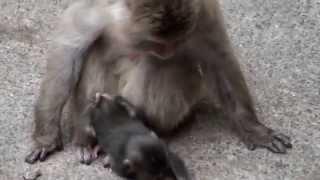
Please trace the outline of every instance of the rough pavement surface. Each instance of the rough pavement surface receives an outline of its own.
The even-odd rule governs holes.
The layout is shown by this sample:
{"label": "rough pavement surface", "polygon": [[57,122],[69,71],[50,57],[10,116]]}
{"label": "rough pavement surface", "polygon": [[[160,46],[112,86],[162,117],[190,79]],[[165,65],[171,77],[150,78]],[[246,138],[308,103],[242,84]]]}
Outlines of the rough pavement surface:
{"label": "rough pavement surface", "polygon": [[[320,180],[320,38],[320,0],[221,0],[229,32],[252,92],[257,103],[257,108],[262,121],[269,126],[291,136],[293,140],[294,148],[286,155],[273,154],[263,149],[251,152],[234,136],[220,128],[215,121],[206,121],[195,123],[190,131],[178,137],[172,144],[172,148],[179,152],[198,180]],[[55,154],[48,161],[31,166],[23,162],[24,158],[31,146],[32,114],[33,105],[39,92],[39,82],[45,71],[45,54],[48,50],[48,34],[54,27],[58,16],[71,0],[0,0],[0,180],[19,180],[28,171],[35,171],[40,168],[42,175],[39,180],[79,180],[118,179],[115,175],[104,169],[99,161],[90,166],[81,165],[78,161],[72,147],[68,144],[63,151]]]}

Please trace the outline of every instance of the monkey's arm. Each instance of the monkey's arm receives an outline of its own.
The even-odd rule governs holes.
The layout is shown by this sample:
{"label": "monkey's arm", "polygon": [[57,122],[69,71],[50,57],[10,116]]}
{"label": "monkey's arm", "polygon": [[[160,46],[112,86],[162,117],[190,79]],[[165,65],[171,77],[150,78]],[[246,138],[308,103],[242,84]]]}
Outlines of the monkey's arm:
{"label": "monkey's arm", "polygon": [[287,149],[292,147],[289,137],[276,132],[259,122],[255,110],[245,79],[242,73],[237,59],[234,54],[224,27],[222,15],[217,6],[216,5],[212,14],[208,13],[204,19],[202,28],[199,31],[199,38],[195,40],[193,48],[196,52],[196,59],[200,59],[204,79],[210,92],[217,92],[224,110],[226,117],[230,122],[232,126],[249,148],[253,150],[257,147],[264,147],[276,153],[286,153]]}
{"label": "monkey's arm", "polygon": [[33,163],[38,160],[43,161],[52,152],[62,147],[60,124],[61,113],[66,102],[77,83],[79,78],[82,66],[85,60],[84,58],[89,48],[99,36],[105,27],[103,16],[90,5],[83,2],[76,3],[66,10],[61,19],[61,22],[53,41],[53,46],[47,60],[47,71],[40,88],[40,95],[35,107],[35,129],[33,135],[35,145],[31,152],[26,158],[26,162]]}

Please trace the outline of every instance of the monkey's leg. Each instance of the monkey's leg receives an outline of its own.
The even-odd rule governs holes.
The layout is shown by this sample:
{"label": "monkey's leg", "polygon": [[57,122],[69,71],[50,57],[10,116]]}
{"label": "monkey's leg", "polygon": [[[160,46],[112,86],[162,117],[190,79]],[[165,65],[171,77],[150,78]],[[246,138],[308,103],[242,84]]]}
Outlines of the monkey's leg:
{"label": "monkey's leg", "polygon": [[26,158],[26,162],[33,163],[38,160],[43,161],[54,151],[62,148],[60,123],[62,111],[66,102],[69,98],[74,87],[79,78],[81,63],[74,63],[72,58],[78,58],[71,55],[69,57],[67,51],[77,51],[73,48],[61,46],[57,48],[54,54],[49,58],[47,66],[48,66],[47,73],[41,84],[41,89],[39,98],[35,106],[34,120],[35,122],[35,129],[33,134],[33,138],[35,145],[31,153]]}
{"label": "monkey's leg", "polygon": [[[258,120],[250,94],[236,58],[233,54],[231,47],[228,47],[228,41],[222,38],[217,40],[207,37],[197,42],[195,48],[189,50],[193,52],[193,58],[201,60],[201,68],[203,72],[203,79],[208,88],[209,92],[217,92],[221,104],[224,109],[224,112],[231,125],[236,131],[249,149],[253,150],[257,147],[261,147],[266,148],[275,153],[286,153],[288,148],[292,147],[290,140],[290,138],[267,127]],[[222,37],[226,33],[217,31],[216,33],[220,33],[222,35],[214,34],[218,37]],[[217,98],[212,95],[208,95],[212,98]],[[223,47],[221,43],[225,41]]]}
{"label": "monkey's leg", "polygon": [[82,63],[82,54],[84,49],[79,50],[77,47],[72,47],[61,45],[59,45],[55,50],[52,56],[49,57],[47,67],[47,74],[41,85],[40,96],[35,107],[35,130],[33,134],[33,138],[35,143],[35,146],[31,153],[26,158],[26,162],[33,163],[38,160],[44,161],[49,154],[58,149],[61,149],[62,145],[60,125],[60,121],[63,108],[70,96],[78,80]]}
{"label": "monkey's leg", "polygon": [[97,93],[109,92],[114,95],[117,89],[117,79],[114,78],[112,70],[114,67],[107,63],[103,62],[103,55],[102,55],[95,51],[93,51],[88,57],[87,61],[82,71],[81,78],[77,86],[75,95],[72,102],[73,108],[73,122],[74,132],[73,141],[76,146],[79,156],[80,163],[86,164],[90,164],[97,158],[101,148],[97,145],[97,141],[93,127],[91,125],[91,116],[90,118],[91,109],[90,108],[95,106],[98,102],[102,95],[97,97]]}
{"label": "monkey's leg", "polygon": [[[88,165],[98,158],[98,155],[101,149],[97,142],[95,135],[94,129],[88,124],[83,126],[83,124],[81,125],[80,126],[79,121],[75,127],[74,142],[76,146],[78,152],[80,163]],[[89,123],[89,118],[88,121]]]}
{"label": "monkey's leg", "polygon": [[[66,86],[58,81],[59,77],[49,77],[53,74],[49,74],[42,83],[41,88],[40,96],[36,104],[35,109],[34,115],[35,125],[35,129],[33,134],[34,146],[30,154],[26,157],[25,161],[31,164],[35,163],[37,160],[44,161],[50,154],[56,150],[62,149],[62,144],[60,124],[61,113],[64,105],[67,99],[67,91],[64,92],[64,88],[61,87]],[[62,89],[62,91],[57,90]]]}
{"label": "monkey's leg", "polygon": [[98,99],[93,99],[92,101],[82,112],[77,110],[83,103],[78,103],[81,101],[72,101],[74,106],[73,112],[74,132],[73,136],[74,136],[73,142],[76,146],[78,152],[80,163],[84,164],[89,165],[95,160],[98,158],[99,154],[102,150],[100,146],[97,143],[96,135],[94,130],[90,123],[91,122],[90,115],[92,108],[93,107],[98,103]]}
{"label": "monkey's leg", "polygon": [[[72,109],[73,131],[73,145],[74,143],[78,152],[80,163],[89,165],[90,164],[96,159],[97,159],[100,148],[97,144],[97,142],[95,132],[93,128],[90,123],[91,119],[90,120],[90,116],[92,109],[95,105],[91,102],[83,103],[84,102],[86,102],[82,99],[77,99],[80,100],[80,101],[76,101],[76,99],[72,99],[73,111]],[[82,107],[83,104],[87,104],[87,107]],[[81,103],[80,103],[81,100],[83,102]]]}
{"label": "monkey's leg", "polygon": [[227,118],[231,121],[233,127],[250,150],[254,150],[258,147],[266,148],[275,153],[286,153],[288,148],[292,148],[291,142],[289,137],[281,133],[275,131],[267,127],[260,122],[256,116],[255,112],[245,109],[243,105],[239,104],[235,106],[236,110],[232,112],[228,112]]}
{"label": "monkey's leg", "polygon": [[[25,158],[26,162],[33,163],[38,160],[43,161],[52,152],[62,147],[60,128],[61,113],[66,102],[78,81],[81,71],[82,65],[89,48],[100,35],[106,25],[99,22],[104,22],[102,16],[92,8],[87,5],[86,2],[77,2],[69,7],[63,15],[60,22],[59,28],[54,39],[55,40],[47,62],[47,74],[41,86],[40,96],[35,108],[35,130],[33,136],[35,146],[30,154]],[[82,11],[87,13],[83,16],[78,16]]]}
{"label": "monkey's leg", "polygon": [[291,141],[289,137],[281,133],[275,131],[267,127],[259,121],[254,112],[251,112],[240,105],[236,105],[236,112],[228,112],[231,113],[227,116],[232,122],[233,127],[250,150],[254,150],[258,147],[266,148],[271,151],[275,153],[286,153],[288,148],[292,148]]}
{"label": "monkey's leg", "polygon": [[[244,78],[239,66],[236,62],[236,59],[230,59],[229,64],[227,67],[219,66],[224,64],[218,64],[219,70],[217,70],[217,81],[219,89],[218,91],[220,95],[223,105],[225,105],[227,118],[230,120],[233,126],[245,143],[250,150],[253,150],[257,147],[261,147],[266,148],[271,151],[275,153],[286,153],[288,148],[292,147],[290,138],[281,133],[275,131],[267,127],[258,120],[252,100]],[[228,70],[221,71],[227,68]]]}
{"label": "monkey's leg", "polygon": [[267,127],[260,122],[257,118],[253,103],[250,96],[249,91],[239,67],[236,63],[234,58],[233,61],[229,61],[230,64],[217,63],[215,68],[210,70],[214,72],[216,87],[227,118],[231,123],[232,128],[233,127],[250,150],[253,150],[257,147],[261,147],[266,148],[275,153],[286,153],[288,148],[292,148],[291,142],[289,137],[281,133],[275,131]]}

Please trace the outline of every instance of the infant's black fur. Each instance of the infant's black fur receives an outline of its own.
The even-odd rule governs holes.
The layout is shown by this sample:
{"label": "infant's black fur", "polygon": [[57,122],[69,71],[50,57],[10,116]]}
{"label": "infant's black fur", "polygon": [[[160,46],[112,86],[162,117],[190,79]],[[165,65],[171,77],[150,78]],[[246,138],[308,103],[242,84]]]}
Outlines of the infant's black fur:
{"label": "infant's black fur", "polygon": [[98,144],[109,156],[111,169],[117,174],[122,177],[134,180],[189,180],[189,176],[183,161],[175,154],[171,152],[165,142],[158,137],[141,122],[142,114],[138,113],[137,109],[126,100],[120,96],[112,97],[105,95],[98,95],[94,106],[91,112],[91,122],[97,138]]}

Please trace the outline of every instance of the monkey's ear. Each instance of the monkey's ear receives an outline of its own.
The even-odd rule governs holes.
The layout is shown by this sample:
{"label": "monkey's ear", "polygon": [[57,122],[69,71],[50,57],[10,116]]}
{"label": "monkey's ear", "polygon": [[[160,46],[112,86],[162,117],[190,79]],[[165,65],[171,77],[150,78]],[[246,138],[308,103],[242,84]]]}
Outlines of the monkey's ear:
{"label": "monkey's ear", "polygon": [[169,150],[168,155],[168,157],[169,163],[173,172],[174,173],[177,180],[191,180],[190,175],[187,169],[183,160],[177,155]]}

